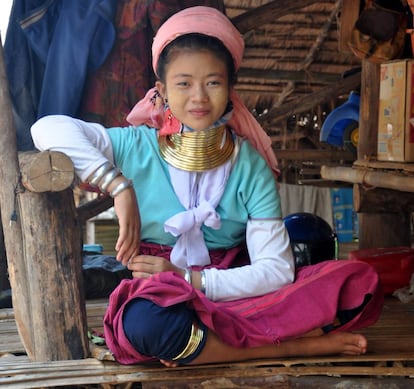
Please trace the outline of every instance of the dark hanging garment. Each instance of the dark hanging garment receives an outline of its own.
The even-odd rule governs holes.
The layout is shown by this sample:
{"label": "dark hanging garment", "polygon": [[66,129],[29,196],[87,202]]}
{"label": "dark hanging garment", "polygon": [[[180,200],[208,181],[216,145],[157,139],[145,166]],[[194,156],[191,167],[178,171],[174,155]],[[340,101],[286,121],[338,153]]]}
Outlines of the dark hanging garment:
{"label": "dark hanging garment", "polygon": [[156,82],[152,69],[151,56],[151,49],[153,37],[160,26],[169,16],[187,7],[202,5],[214,7],[224,12],[224,5],[222,0],[160,0],[156,1],[148,0],[118,0],[115,24],[117,32],[116,41],[112,50],[105,62],[99,69],[89,75],[87,80],[80,111],[80,118],[90,121],[98,122],[107,127],[130,125],[125,118],[134,106]]}
{"label": "dark hanging garment", "polygon": [[10,93],[17,136],[17,144],[18,150],[26,151],[34,148],[29,129],[31,124],[37,119],[37,107],[38,107],[44,72],[44,65],[32,50],[20,26],[19,21],[29,10],[38,9],[44,2],[44,0],[14,0],[10,15],[6,37],[4,44],[4,58]]}
{"label": "dark hanging garment", "polygon": [[97,69],[105,60],[115,41],[115,28],[113,23],[116,7],[116,0],[72,0],[68,1],[60,0],[37,1],[31,0],[15,0],[11,12],[10,22],[6,37],[4,52],[18,135],[18,150],[26,150],[33,147],[30,135],[30,127],[36,119],[49,114],[63,114],[77,116],[87,74]]}

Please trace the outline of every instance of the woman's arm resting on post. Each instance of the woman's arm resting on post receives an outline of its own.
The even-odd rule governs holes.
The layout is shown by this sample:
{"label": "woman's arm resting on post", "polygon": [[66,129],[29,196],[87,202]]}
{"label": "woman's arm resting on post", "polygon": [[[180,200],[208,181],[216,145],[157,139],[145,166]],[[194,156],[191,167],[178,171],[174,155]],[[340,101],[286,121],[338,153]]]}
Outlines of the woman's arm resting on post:
{"label": "woman's arm resting on post", "polygon": [[113,164],[113,154],[111,142],[106,130],[101,124],[85,122],[65,115],[51,115],[40,119],[32,125],[31,132],[35,146],[39,151],[50,150],[63,152],[71,158],[78,176],[82,181],[86,181],[89,176],[104,163],[109,161]]}
{"label": "woman's arm resting on post", "polygon": [[119,235],[116,245],[117,259],[126,264],[130,258],[138,253],[140,237],[140,220],[138,206],[135,193],[129,180],[121,174],[120,170],[113,165],[113,151],[111,142],[106,129],[100,124],[87,122],[62,115],[53,115],[44,117],[33,124],[31,131],[35,146],[41,151],[46,150],[53,150],[63,152],[71,158],[78,176],[82,181],[86,181],[98,187],[101,191],[109,193],[114,199],[114,205],[119,224]]}

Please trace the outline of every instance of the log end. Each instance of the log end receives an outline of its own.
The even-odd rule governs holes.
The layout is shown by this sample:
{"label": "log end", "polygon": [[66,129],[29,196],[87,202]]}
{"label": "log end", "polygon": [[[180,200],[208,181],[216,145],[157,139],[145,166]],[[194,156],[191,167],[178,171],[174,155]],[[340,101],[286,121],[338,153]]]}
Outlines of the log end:
{"label": "log end", "polygon": [[48,192],[55,192],[62,191],[68,188],[73,184],[75,177],[75,173],[73,164],[71,160],[66,154],[55,151],[45,151],[38,153],[33,153],[26,155],[24,162],[20,158],[22,175],[22,183],[25,188],[33,192],[39,193]]}

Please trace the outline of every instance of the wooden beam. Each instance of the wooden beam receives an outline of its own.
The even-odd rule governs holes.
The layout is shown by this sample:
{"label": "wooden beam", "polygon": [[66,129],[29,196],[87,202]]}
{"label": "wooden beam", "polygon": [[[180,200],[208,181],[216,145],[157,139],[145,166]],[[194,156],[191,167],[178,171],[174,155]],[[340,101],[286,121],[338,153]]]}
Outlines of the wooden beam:
{"label": "wooden beam", "polygon": [[272,22],[288,14],[293,13],[309,5],[320,2],[316,0],[299,0],[295,1],[287,0],[277,0],[255,8],[233,18],[232,21],[242,34],[261,26]]}
{"label": "wooden beam", "polygon": [[378,125],[380,85],[380,65],[364,60],[362,64],[360,103],[359,139],[358,144],[358,160],[369,160],[376,159],[377,151]]}
{"label": "wooden beam", "polygon": [[354,161],[353,165],[356,167],[368,169],[391,170],[396,170],[402,172],[411,174],[414,173],[414,163],[408,163],[392,161],[382,161],[372,160],[366,159],[368,160],[362,160],[358,159]]}
{"label": "wooden beam", "polygon": [[[277,135],[270,135],[270,138],[272,142],[288,142],[297,141],[304,138],[307,138],[308,134],[306,131],[294,131],[294,132],[287,134],[282,133]],[[293,151],[298,152],[298,150],[279,150],[283,152],[288,151]]]}
{"label": "wooden beam", "polygon": [[354,184],[353,189],[353,196],[354,210],[359,213],[391,213],[414,212],[414,193],[391,190],[390,189],[365,187],[365,186],[358,184]]}
{"label": "wooden beam", "polygon": [[344,53],[348,53],[351,52],[348,43],[350,39],[353,28],[358,18],[360,11],[360,6],[361,0],[343,0],[342,3],[342,10],[340,18],[339,41],[339,50]]}
{"label": "wooden beam", "polygon": [[293,101],[276,108],[269,110],[269,112],[261,116],[257,119],[260,123],[264,124],[269,121],[273,122],[278,122],[293,115],[308,111],[316,106],[333,98],[336,98],[341,95],[360,88],[361,82],[361,75],[359,72],[339,81],[339,82],[334,85],[329,86],[300,99],[296,99]]}
{"label": "wooden beam", "polygon": [[341,76],[337,73],[314,73],[307,71],[299,71],[277,70],[267,70],[248,68],[241,68],[238,72],[238,78],[256,78],[264,80],[275,81],[284,81],[307,82],[325,84],[330,84],[341,81]]}
{"label": "wooden beam", "polygon": [[341,161],[339,160],[347,161],[353,161],[354,158],[352,153],[348,151],[344,151],[340,150],[337,151],[333,150],[311,150],[307,149],[297,150],[293,150],[287,149],[283,150],[279,149],[275,149],[275,154],[279,160],[303,160],[326,161]]}
{"label": "wooden beam", "polygon": [[95,216],[103,212],[113,206],[113,199],[109,196],[100,197],[80,206],[76,210],[77,216],[79,223],[83,223]]}
{"label": "wooden beam", "polygon": [[393,213],[395,212],[374,213],[360,212],[358,216],[359,233],[358,240],[360,249],[366,249],[382,247],[388,247],[411,246],[411,236],[410,232],[411,216],[408,212]]}

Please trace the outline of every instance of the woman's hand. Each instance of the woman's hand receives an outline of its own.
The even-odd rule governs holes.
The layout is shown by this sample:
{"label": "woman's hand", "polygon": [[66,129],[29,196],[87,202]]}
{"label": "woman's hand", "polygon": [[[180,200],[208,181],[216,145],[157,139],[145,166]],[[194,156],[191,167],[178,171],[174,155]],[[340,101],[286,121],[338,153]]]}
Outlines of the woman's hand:
{"label": "woman's hand", "polygon": [[115,248],[117,252],[116,259],[126,266],[131,258],[138,254],[140,243],[140,234],[141,224],[139,210],[134,189],[132,187],[123,191],[114,198],[114,204],[115,212],[118,218],[119,228],[119,234]]}
{"label": "woman's hand", "polygon": [[137,255],[130,259],[128,265],[128,269],[132,271],[132,276],[135,278],[147,278],[154,274],[162,272],[170,271],[174,271],[184,276],[184,270],[179,268],[171,263],[171,262],[161,257],[148,255]]}

